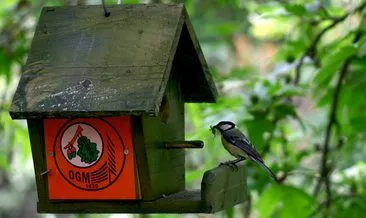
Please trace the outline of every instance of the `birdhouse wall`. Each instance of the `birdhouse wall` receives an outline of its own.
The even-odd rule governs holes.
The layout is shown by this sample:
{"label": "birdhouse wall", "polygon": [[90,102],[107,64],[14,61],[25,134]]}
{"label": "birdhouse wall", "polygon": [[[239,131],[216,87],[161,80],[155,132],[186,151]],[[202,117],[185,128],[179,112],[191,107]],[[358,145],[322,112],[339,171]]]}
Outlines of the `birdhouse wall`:
{"label": "birdhouse wall", "polygon": [[[114,199],[118,200],[131,199],[140,199],[140,194],[137,176],[135,172],[134,153],[132,139],[130,117],[124,116],[120,117],[107,117],[103,119],[95,118],[53,119],[28,119],[28,126],[35,172],[39,205],[47,205],[51,200],[91,199]],[[83,133],[85,137],[96,143],[97,146],[101,153],[98,158],[98,160],[93,162],[91,167],[89,166],[77,167],[73,162],[62,155],[63,146],[58,149],[63,143],[62,136],[66,135],[67,129],[71,129],[74,124],[87,126],[86,123],[82,124],[77,120],[82,119],[97,128],[101,128],[104,130],[98,132],[102,138],[102,142],[95,141],[95,137],[89,129],[85,128]],[[92,167],[96,167],[99,173],[93,173]],[[63,134],[58,134],[53,138],[55,130],[59,133],[63,131]],[[60,127],[56,125],[60,123],[65,123]],[[109,172],[105,172],[105,169],[109,168]],[[76,142],[73,146],[79,146]],[[115,160],[115,163],[109,162]],[[61,162],[65,163],[64,167]],[[88,172],[89,168],[92,172]]]}
{"label": "birdhouse wall", "polygon": [[28,126],[28,130],[30,139],[32,155],[34,167],[36,183],[38,198],[38,204],[47,204],[48,198],[48,185],[47,187],[48,181],[47,176],[42,176],[41,174],[46,171],[46,158],[44,142],[43,128],[43,123],[42,119],[28,119],[27,122]]}
{"label": "birdhouse wall", "polygon": [[104,199],[108,200],[112,199],[117,200],[132,200],[139,199],[139,191],[135,188],[139,186],[135,178],[134,148],[133,150],[130,116],[115,116],[113,117],[87,118],[72,118],[58,119],[50,118],[44,119],[45,148],[47,165],[48,191],[50,200],[69,200],[73,199],[82,200],[99,200]]}
{"label": "birdhouse wall", "polygon": [[[155,199],[160,197],[164,194],[166,195],[184,190],[185,186],[185,154],[184,150],[176,149],[165,149],[165,143],[175,141],[184,140],[184,105],[182,97],[180,93],[179,83],[174,72],[173,72],[169,80],[161,106],[159,116],[155,117],[147,116],[142,116],[141,121],[141,127],[143,134],[143,141],[139,141],[145,149],[146,162],[142,163],[137,160],[138,168],[142,169],[143,163],[148,170],[143,172],[139,171],[142,197],[144,199]],[[136,152],[144,152],[138,150],[141,146],[135,144]],[[134,128],[134,132],[139,132],[138,130]]]}

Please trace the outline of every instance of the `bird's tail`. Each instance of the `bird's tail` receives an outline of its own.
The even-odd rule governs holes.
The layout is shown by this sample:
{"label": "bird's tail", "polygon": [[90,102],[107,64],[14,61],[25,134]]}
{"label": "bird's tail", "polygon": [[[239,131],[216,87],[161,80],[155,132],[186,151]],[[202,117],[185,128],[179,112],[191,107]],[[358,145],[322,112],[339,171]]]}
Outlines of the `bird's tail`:
{"label": "bird's tail", "polygon": [[271,177],[274,181],[279,182],[278,180],[272,171],[262,162],[254,158],[251,159],[253,160],[257,163],[264,169],[267,171],[267,172]]}

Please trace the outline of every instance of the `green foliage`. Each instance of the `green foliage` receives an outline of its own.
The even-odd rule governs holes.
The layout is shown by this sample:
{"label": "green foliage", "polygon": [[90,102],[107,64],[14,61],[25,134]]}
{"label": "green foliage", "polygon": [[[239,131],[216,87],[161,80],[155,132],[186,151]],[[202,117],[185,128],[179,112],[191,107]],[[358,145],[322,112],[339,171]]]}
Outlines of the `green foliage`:
{"label": "green foliage", "polygon": [[366,209],[365,203],[364,199],[354,199],[350,200],[347,200],[342,202],[338,202],[337,205],[340,209],[339,211],[335,211],[332,215],[336,218],[341,218],[345,217],[350,218],[359,218],[364,216]]}
{"label": "green foliage", "polygon": [[292,218],[295,216],[298,218],[307,218],[316,207],[316,200],[311,196],[300,189],[295,187],[282,185],[271,185],[263,191],[255,206],[260,211],[260,217],[266,218],[269,217],[288,218]]}
{"label": "green foliage", "polygon": [[317,74],[314,80],[314,82],[320,86],[326,86],[330,81],[340,67],[344,61],[346,59],[356,54],[357,53],[357,49],[353,46],[352,45],[348,45],[340,48],[333,52],[330,52],[330,55],[324,58],[324,62],[322,67]]}
{"label": "green foliage", "polygon": [[79,150],[77,151],[77,155],[80,157],[82,162],[90,164],[97,160],[99,152],[97,149],[97,144],[93,142],[92,142],[85,136],[80,136],[77,141]]}
{"label": "green foliage", "polygon": [[307,10],[306,9],[303,5],[297,4],[284,4],[283,6],[286,10],[289,13],[296,16],[303,16],[307,14]]}
{"label": "green foliage", "polygon": [[[232,61],[223,54],[224,49],[208,56],[220,57],[213,70],[221,95],[217,104],[200,106],[187,106],[188,137],[193,139],[202,138],[206,143],[206,151],[202,160],[207,168],[221,160],[230,158],[220,147],[220,140],[212,140],[207,127],[221,120],[234,120],[240,129],[244,130],[270,167],[280,177],[284,175],[286,185],[269,185],[268,177],[248,162],[248,186],[252,193],[258,194],[255,208],[261,217],[296,217],[318,216],[321,212],[332,217],[361,217],[361,211],[365,212],[365,208],[358,205],[359,199],[333,200],[330,209],[326,209],[327,196],[323,184],[320,197],[316,198],[312,196],[313,186],[319,179],[319,162],[313,160],[315,155],[323,156],[325,132],[329,121],[329,114],[335,98],[337,80],[344,66],[348,64],[348,72],[341,84],[340,93],[336,100],[335,118],[332,128],[327,159],[332,169],[332,175],[338,175],[346,169],[355,165],[357,161],[364,162],[366,133],[366,116],[364,96],[364,88],[366,84],[366,65],[364,59],[366,52],[365,35],[355,41],[356,34],[364,29],[365,20],[359,10],[351,9],[359,7],[359,3],[355,3],[346,9],[333,1],[295,1],[286,3],[272,2],[258,4],[254,2],[246,4],[251,24],[244,32],[252,37],[253,48],[246,46],[242,55],[247,58],[255,55],[253,51],[261,49],[260,45],[268,40],[277,42],[277,52],[269,69],[263,72],[255,64],[247,63],[241,68],[234,65],[229,72],[222,72],[221,64]],[[332,195],[337,195],[339,189],[352,189],[356,195],[363,195],[366,185],[353,179],[338,183],[332,180]],[[231,38],[224,37],[213,42],[205,40],[206,32],[201,28],[196,31],[199,37],[210,49],[218,44],[232,46],[238,49],[237,44],[230,42]],[[194,168],[187,173],[189,181],[200,179],[199,172]],[[241,85],[228,88],[232,80],[240,81]],[[217,36],[230,34],[228,29],[218,31]],[[349,19],[339,19],[345,16],[357,20],[349,27]],[[295,74],[300,74],[299,83],[294,83]],[[197,14],[199,9],[188,9]],[[331,29],[324,29],[335,22]],[[238,29],[232,33],[237,35]],[[366,174],[363,170],[360,174]]]}

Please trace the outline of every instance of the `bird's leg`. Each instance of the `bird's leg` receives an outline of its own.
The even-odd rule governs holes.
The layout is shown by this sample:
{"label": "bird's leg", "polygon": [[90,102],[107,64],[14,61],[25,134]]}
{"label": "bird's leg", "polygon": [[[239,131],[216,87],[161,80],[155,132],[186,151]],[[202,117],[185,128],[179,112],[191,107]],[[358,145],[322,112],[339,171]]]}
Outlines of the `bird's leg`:
{"label": "bird's leg", "polygon": [[237,166],[236,165],[231,162],[233,161],[228,161],[220,163],[220,167],[221,165],[225,165],[233,169],[236,169],[237,171]]}
{"label": "bird's leg", "polygon": [[235,165],[240,162],[246,159],[245,157],[241,157],[235,160],[231,161],[231,163]]}
{"label": "bird's leg", "polygon": [[245,160],[245,158],[243,157],[237,159],[235,159],[237,160],[227,161],[223,163],[220,163],[220,165],[226,165],[230,167],[231,168],[236,169],[234,170],[238,171],[238,166],[236,164],[241,161]]}

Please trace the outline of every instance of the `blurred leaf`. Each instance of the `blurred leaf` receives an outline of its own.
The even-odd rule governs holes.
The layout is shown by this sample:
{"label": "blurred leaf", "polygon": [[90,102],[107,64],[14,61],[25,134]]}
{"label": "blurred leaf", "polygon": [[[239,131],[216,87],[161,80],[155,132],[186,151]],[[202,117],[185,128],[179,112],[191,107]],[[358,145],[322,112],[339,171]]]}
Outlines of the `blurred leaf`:
{"label": "blurred leaf", "polygon": [[318,107],[322,107],[328,105],[331,101],[334,91],[335,88],[333,87],[326,87],[322,92],[318,92],[313,94],[317,96],[315,97],[318,97],[317,105]]}
{"label": "blurred leaf", "polygon": [[255,147],[262,149],[264,145],[264,138],[263,134],[266,132],[271,132],[273,129],[273,125],[272,121],[268,120],[266,117],[259,116],[254,118],[256,119],[244,121],[245,124],[248,132],[248,136]]}
{"label": "blurred leaf", "polygon": [[11,81],[10,80],[11,72],[11,66],[12,60],[9,59],[5,53],[5,51],[4,50],[0,50],[0,76],[3,75],[5,76],[7,82]]}
{"label": "blurred leaf", "polygon": [[202,172],[198,170],[193,171],[191,170],[187,171],[186,174],[185,180],[187,183],[191,183],[198,180],[202,178]]}
{"label": "blurred leaf", "polygon": [[260,217],[263,218],[272,217],[276,213],[278,218],[294,218],[292,217],[300,218],[304,218],[308,217],[316,206],[316,200],[311,196],[306,193],[302,190],[292,186],[278,185],[271,185],[262,193],[257,202],[254,206],[260,211]]}
{"label": "blurred leaf", "polygon": [[279,60],[283,60],[287,61],[292,59],[293,58],[299,58],[304,52],[307,48],[311,42],[311,40],[310,36],[312,35],[311,32],[313,28],[309,25],[300,25],[295,31],[294,29],[294,33],[296,33],[297,37],[292,39],[292,38],[285,41],[281,46],[279,51],[276,55],[276,59]]}
{"label": "blurred leaf", "polygon": [[234,68],[230,73],[230,78],[228,79],[237,79],[235,78],[243,80],[244,79],[249,79],[246,77],[250,76],[250,73],[254,71],[254,69],[250,67],[245,67],[247,68]]}
{"label": "blurred leaf", "polygon": [[267,85],[271,87],[268,88],[268,95],[274,95],[281,90],[281,89],[285,86],[281,84],[277,82],[277,83]]}
{"label": "blurred leaf", "polygon": [[290,116],[296,118],[298,118],[298,116],[295,109],[294,105],[288,103],[284,103],[284,104],[275,105],[275,108],[274,108],[276,116],[277,117],[280,119],[287,117],[285,116]]}
{"label": "blurred leaf", "polygon": [[270,13],[279,9],[280,7],[280,5],[275,2],[269,2],[265,4],[257,4],[251,5],[253,13],[254,12],[260,14],[266,13]]}
{"label": "blurred leaf", "polygon": [[201,111],[199,109],[199,105],[195,104],[185,104],[187,108],[188,115],[191,119],[192,123],[196,128],[201,126],[202,122],[201,115],[200,117]]}
{"label": "blurred leaf", "polygon": [[233,111],[237,109],[242,108],[243,103],[242,102],[242,98],[239,96],[226,96],[225,98],[223,97],[219,97],[216,104],[212,104],[208,105],[210,106],[208,110],[207,108],[207,114],[209,115],[213,115],[221,113],[228,113],[229,111]]}
{"label": "blurred leaf", "polygon": [[346,46],[339,49],[327,57],[324,62],[323,66],[317,74],[315,78],[314,79],[315,83],[321,86],[328,83],[335,74],[343,62],[344,60],[353,55],[356,54],[357,50],[354,46]]}
{"label": "blurred leaf", "polygon": [[226,212],[226,217],[229,218],[234,218],[234,207],[233,207],[226,209],[226,210],[225,214]]}
{"label": "blurred leaf", "polygon": [[0,172],[1,170],[8,171],[10,170],[10,164],[8,162],[7,158],[5,154],[6,153],[2,151],[1,153],[0,151]]}
{"label": "blurred leaf", "polygon": [[366,211],[365,200],[361,197],[359,198],[347,199],[343,199],[338,202],[338,210],[333,213],[333,217],[338,218],[345,218],[343,217],[352,218],[357,218],[364,217],[364,215]]}
{"label": "blurred leaf", "polygon": [[366,53],[366,37],[363,37],[359,42],[357,46],[358,47],[358,51],[357,56],[360,58],[365,57]]}
{"label": "blurred leaf", "polygon": [[287,86],[282,86],[280,90],[279,90],[275,93],[272,94],[279,97],[286,97],[299,96],[303,96],[305,94],[303,89],[300,87],[298,87],[286,85]]}
{"label": "blurred leaf", "polygon": [[123,4],[136,4],[140,3],[140,0],[121,0]]}
{"label": "blurred leaf", "polygon": [[366,32],[366,20],[364,16],[362,20],[361,21],[361,22],[359,26],[359,30],[365,32]]}
{"label": "blurred leaf", "polygon": [[340,16],[344,15],[346,8],[338,5],[336,7],[335,3],[333,6],[333,4],[329,4],[326,9],[327,9],[328,13],[332,15],[333,16]]}
{"label": "blurred leaf", "polygon": [[303,16],[307,14],[306,8],[302,5],[298,4],[284,4],[283,6],[286,10],[288,12],[291,14],[298,16]]}
{"label": "blurred leaf", "polygon": [[358,132],[361,132],[366,131],[366,115],[364,114],[359,116],[358,116],[351,119],[350,122],[351,126]]}
{"label": "blurred leaf", "polygon": [[233,32],[234,32],[240,28],[240,26],[234,23],[223,23],[225,24],[220,24],[216,26],[216,29],[219,34],[224,37],[231,36]]}
{"label": "blurred leaf", "polygon": [[297,113],[294,105],[292,104],[287,103],[283,103],[281,104],[276,104],[274,108],[275,115],[278,119],[282,119],[287,117],[288,116],[289,116],[297,120],[301,126],[304,132],[306,128],[303,122]]}

